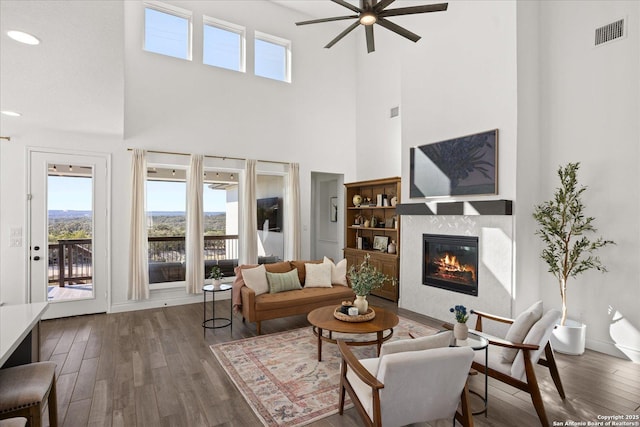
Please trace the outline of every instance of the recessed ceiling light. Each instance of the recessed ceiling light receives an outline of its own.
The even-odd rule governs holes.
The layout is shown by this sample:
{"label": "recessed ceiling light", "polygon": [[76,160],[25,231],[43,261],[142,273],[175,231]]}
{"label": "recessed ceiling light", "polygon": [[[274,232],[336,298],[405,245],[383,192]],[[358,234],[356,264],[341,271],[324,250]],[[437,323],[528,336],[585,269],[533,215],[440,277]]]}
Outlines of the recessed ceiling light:
{"label": "recessed ceiling light", "polygon": [[1,114],[12,117],[20,117],[21,115],[20,113],[12,111],[4,110],[2,111],[0,111]]}
{"label": "recessed ceiling light", "polygon": [[19,31],[12,30],[7,32],[7,35],[14,40],[25,44],[32,45],[38,45],[40,42],[40,40],[34,36],[28,33]]}

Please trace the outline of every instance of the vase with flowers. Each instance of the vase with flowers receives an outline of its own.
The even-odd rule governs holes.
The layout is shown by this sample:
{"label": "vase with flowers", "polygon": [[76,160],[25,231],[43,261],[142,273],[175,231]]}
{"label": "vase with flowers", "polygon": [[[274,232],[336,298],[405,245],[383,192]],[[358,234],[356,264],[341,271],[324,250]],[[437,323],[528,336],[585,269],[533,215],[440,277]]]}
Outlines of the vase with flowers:
{"label": "vase with flowers", "polygon": [[348,276],[350,285],[356,295],[356,299],[353,305],[358,308],[358,314],[365,314],[368,309],[368,302],[365,297],[373,290],[384,286],[385,281],[390,280],[390,278],[375,268],[370,262],[370,255],[366,254],[362,263],[358,266],[352,265],[349,269]]}
{"label": "vase with flowers", "polygon": [[454,307],[450,308],[450,312],[454,313],[456,320],[453,331],[454,333],[454,337],[459,340],[466,340],[468,337],[468,327],[466,324],[470,313],[474,313],[472,309],[469,313],[464,305],[457,305]]}

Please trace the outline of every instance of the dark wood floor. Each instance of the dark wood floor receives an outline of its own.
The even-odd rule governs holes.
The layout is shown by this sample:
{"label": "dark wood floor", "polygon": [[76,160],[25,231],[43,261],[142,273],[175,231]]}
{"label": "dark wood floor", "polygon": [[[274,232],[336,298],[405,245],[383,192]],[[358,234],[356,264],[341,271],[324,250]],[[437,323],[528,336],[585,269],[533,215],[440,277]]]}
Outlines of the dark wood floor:
{"label": "dark wood floor", "polygon": [[[204,339],[202,327],[202,303],[114,314],[102,314],[43,321],[41,328],[41,359],[55,361],[58,365],[57,378],[59,425],[72,427],[86,426],[260,426],[258,420],[211,353],[208,345],[256,335],[255,325],[242,323],[240,317],[235,317],[232,336],[228,328],[208,331]],[[550,421],[598,421],[598,415],[640,415],[640,365],[588,350],[583,356],[556,355],[568,400],[561,401],[545,368],[538,367],[537,372]],[[476,426],[535,426],[539,423],[528,394],[489,379],[489,414],[474,417]],[[263,334],[307,326],[306,315],[263,322]],[[357,426],[362,424],[352,408],[343,416],[335,415],[315,423],[316,426]],[[391,303],[372,297],[373,303],[396,310],[403,316],[434,326],[440,323],[405,310],[399,310]],[[228,300],[216,302],[216,316],[229,315],[229,304]],[[483,390],[484,376],[479,375],[472,378],[472,388]]]}

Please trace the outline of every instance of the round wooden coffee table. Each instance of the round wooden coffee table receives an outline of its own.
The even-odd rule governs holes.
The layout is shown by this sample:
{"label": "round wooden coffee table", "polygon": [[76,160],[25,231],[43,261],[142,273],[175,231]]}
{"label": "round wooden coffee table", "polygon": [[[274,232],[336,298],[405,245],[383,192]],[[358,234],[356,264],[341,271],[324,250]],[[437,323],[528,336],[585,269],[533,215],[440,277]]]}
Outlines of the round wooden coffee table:
{"label": "round wooden coffee table", "polygon": [[[337,306],[329,306],[316,309],[309,313],[307,319],[311,323],[313,332],[318,339],[318,361],[321,361],[322,351],[322,340],[336,344],[337,340],[332,337],[333,332],[351,334],[363,334],[376,333],[376,340],[364,341],[345,340],[349,346],[360,346],[377,344],[377,351],[379,356],[381,346],[383,342],[391,338],[393,334],[393,328],[398,324],[399,320],[396,314],[379,307],[371,307],[376,313],[375,317],[371,320],[363,322],[349,322],[336,319],[333,313]],[[324,331],[328,331],[328,335],[324,335]],[[384,333],[388,330],[387,334]]]}

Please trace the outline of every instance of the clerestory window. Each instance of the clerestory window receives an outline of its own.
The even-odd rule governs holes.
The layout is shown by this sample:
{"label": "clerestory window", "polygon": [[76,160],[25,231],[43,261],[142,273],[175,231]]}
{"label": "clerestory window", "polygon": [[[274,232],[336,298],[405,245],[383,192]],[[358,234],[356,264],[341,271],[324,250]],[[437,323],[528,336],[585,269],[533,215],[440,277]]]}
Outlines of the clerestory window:
{"label": "clerestory window", "polygon": [[288,40],[256,31],[255,34],[255,75],[285,82],[291,82],[291,42]]}
{"label": "clerestory window", "polygon": [[245,72],[245,28],[241,26],[205,16],[203,28],[203,63],[209,65],[228,69],[241,72]]}
{"label": "clerestory window", "polygon": [[145,2],[145,28],[144,49],[147,51],[157,53],[182,59],[191,60],[192,16],[192,12],[173,6],[158,2]]}

